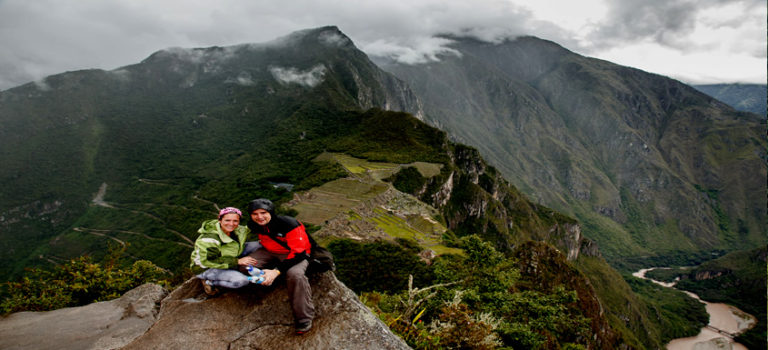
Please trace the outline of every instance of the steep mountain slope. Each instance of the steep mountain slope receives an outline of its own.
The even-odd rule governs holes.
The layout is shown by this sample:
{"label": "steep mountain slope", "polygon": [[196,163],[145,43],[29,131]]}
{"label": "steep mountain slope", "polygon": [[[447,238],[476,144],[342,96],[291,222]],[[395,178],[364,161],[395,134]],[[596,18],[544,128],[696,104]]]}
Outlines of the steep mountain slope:
{"label": "steep mountain slope", "polygon": [[764,118],[768,117],[767,112],[768,86],[764,84],[710,84],[706,85],[693,85],[694,88],[727,104],[740,111],[751,112],[761,116]]}
{"label": "steep mountain slope", "polygon": [[455,139],[473,146],[525,193],[540,202],[578,218],[583,223],[586,236],[596,241],[612,264],[623,266],[649,258],[695,256],[713,250],[757,246],[765,241],[766,156],[765,121],[752,114],[736,112],[718,101],[674,80],[606,62],[577,55],[553,43],[531,37],[522,37],[496,44],[455,37],[452,46],[459,54],[442,56],[440,61],[416,65],[405,65],[377,58],[379,65],[407,82],[423,101],[427,121],[444,129]]}

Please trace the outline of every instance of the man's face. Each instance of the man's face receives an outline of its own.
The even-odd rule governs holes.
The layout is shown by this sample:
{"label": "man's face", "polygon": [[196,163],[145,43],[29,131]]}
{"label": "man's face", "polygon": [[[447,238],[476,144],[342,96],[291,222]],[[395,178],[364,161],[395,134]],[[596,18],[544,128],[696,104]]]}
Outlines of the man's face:
{"label": "man's face", "polygon": [[263,226],[268,224],[269,223],[271,219],[271,215],[270,214],[267,210],[263,209],[257,209],[252,212],[251,213],[251,219],[259,225]]}

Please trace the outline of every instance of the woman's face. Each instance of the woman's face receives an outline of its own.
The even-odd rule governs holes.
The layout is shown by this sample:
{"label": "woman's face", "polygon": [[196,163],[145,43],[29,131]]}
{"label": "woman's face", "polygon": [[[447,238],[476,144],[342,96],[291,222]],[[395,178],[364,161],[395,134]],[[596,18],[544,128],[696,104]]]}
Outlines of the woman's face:
{"label": "woman's face", "polygon": [[267,223],[271,220],[271,216],[270,214],[267,210],[261,209],[255,209],[251,214],[251,219],[259,225],[263,226],[269,224]]}
{"label": "woman's face", "polygon": [[239,226],[240,218],[239,214],[232,213],[228,213],[223,216],[219,219],[221,228],[225,233],[229,235],[232,232]]}

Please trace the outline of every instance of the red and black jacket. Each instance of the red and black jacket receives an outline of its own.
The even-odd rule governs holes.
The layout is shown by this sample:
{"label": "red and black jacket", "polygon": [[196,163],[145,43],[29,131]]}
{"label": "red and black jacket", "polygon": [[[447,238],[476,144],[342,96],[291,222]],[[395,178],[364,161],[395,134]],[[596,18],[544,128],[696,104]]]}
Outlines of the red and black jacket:
{"label": "red and black jacket", "polygon": [[259,225],[252,221],[248,221],[248,226],[253,233],[257,234],[262,245],[269,252],[275,254],[287,254],[286,258],[278,264],[277,269],[283,274],[294,265],[306,259],[309,255],[311,251],[311,244],[305,229],[304,225],[294,218],[286,216],[273,216],[270,221],[264,226]]}

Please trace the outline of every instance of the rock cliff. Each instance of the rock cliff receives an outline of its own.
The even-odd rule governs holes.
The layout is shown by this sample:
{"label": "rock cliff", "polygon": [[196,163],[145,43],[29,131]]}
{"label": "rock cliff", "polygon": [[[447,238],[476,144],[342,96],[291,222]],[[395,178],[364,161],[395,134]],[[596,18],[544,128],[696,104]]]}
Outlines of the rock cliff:
{"label": "rock cliff", "polygon": [[128,292],[121,298],[80,307],[68,308],[45,312],[22,312],[0,319],[0,348],[5,349],[143,349],[397,349],[410,348],[361,303],[353,292],[336,279],[332,273],[326,273],[312,279],[313,296],[317,314],[312,331],[302,336],[294,335],[293,321],[284,282],[271,287],[251,286],[238,290],[230,290],[210,299],[205,295],[198,279],[192,278],[169,294],[159,285],[146,284]]}
{"label": "rock cliff", "polygon": [[160,301],[169,293],[158,285],[145,284],[128,292],[118,299],[90,304],[86,306],[67,308],[44,312],[19,312],[0,319],[0,349],[53,349],[62,350],[71,349],[75,350],[90,349],[114,349],[126,345],[148,330],[157,319]]}
{"label": "rock cliff", "polygon": [[251,286],[228,292],[214,298],[205,298],[199,280],[190,279],[163,300],[158,319],[150,330],[122,349],[409,349],[407,345],[393,333],[359,301],[356,295],[335,278],[332,273],[325,273],[312,280],[313,297],[317,314],[312,331],[302,336],[294,335],[293,321],[284,282],[272,287]]}

